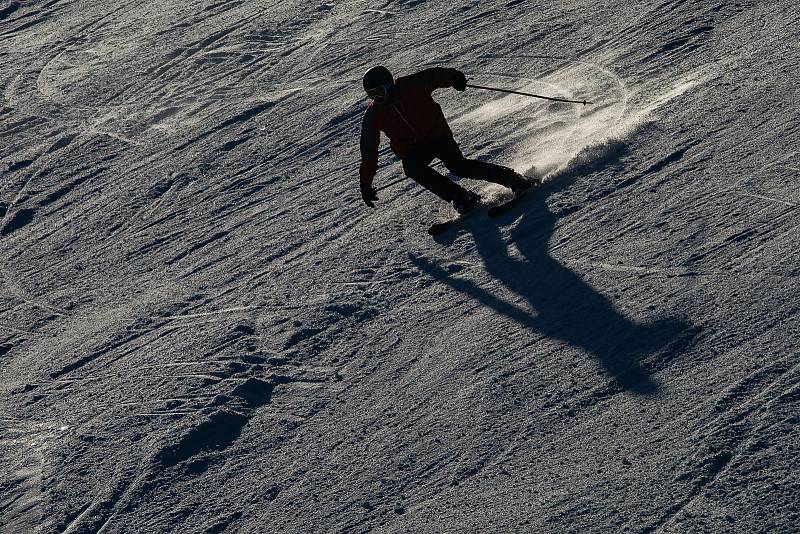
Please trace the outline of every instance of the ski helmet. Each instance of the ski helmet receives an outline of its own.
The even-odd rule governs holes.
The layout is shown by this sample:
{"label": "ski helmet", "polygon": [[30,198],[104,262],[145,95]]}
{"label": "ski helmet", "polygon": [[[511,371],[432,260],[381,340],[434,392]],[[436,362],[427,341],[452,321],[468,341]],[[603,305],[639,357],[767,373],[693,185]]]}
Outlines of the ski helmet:
{"label": "ski helmet", "polygon": [[363,87],[365,91],[382,86],[391,85],[394,81],[391,73],[385,66],[372,66],[363,76]]}

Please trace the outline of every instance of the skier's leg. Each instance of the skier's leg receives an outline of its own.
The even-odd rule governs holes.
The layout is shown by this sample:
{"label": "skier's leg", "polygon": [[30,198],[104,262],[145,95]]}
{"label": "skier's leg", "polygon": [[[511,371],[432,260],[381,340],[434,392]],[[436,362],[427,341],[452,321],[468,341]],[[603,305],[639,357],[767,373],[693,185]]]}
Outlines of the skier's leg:
{"label": "skier's leg", "polygon": [[416,150],[407,156],[402,160],[403,168],[406,175],[447,202],[460,201],[470,197],[470,193],[466,190],[428,166],[434,157],[425,150]]}
{"label": "skier's leg", "polygon": [[520,176],[511,168],[490,163],[465,158],[453,137],[439,139],[434,146],[434,153],[450,171],[461,177],[488,181],[512,188],[519,183]]}

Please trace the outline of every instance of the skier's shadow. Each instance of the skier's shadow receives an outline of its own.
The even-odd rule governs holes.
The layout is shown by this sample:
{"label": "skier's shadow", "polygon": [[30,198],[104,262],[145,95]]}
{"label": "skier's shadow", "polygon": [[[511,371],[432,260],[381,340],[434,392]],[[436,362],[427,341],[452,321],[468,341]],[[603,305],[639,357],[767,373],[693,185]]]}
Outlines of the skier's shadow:
{"label": "skier's shadow", "polygon": [[[549,240],[558,218],[549,211],[545,201],[547,192],[559,186],[546,186],[532,193],[514,211],[523,213],[511,233],[510,243],[514,243],[522,258],[511,258],[499,228],[493,220],[488,225],[483,217],[476,217],[464,229],[473,235],[478,253],[482,256],[487,271],[509,289],[527,301],[534,313],[497,297],[464,277],[454,277],[442,268],[423,258],[410,255],[411,262],[433,277],[480,301],[522,325],[591,353],[610,376],[623,388],[636,394],[652,394],[658,391],[658,384],[642,361],[648,356],[660,351],[661,358],[651,360],[651,366],[673,357],[666,346],[683,332],[689,330],[689,324],[679,319],[666,319],[646,324],[636,323],[623,316],[608,299],[548,254]],[[440,241],[453,240],[455,235],[443,236]]]}

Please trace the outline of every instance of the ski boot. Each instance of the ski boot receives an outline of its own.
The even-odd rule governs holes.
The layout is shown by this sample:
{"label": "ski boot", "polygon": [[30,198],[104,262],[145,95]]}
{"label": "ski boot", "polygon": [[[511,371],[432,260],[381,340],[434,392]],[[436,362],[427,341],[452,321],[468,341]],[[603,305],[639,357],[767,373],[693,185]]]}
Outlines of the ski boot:
{"label": "ski boot", "polygon": [[511,187],[513,193],[515,197],[520,195],[532,187],[540,185],[542,181],[538,178],[530,178],[515,172],[513,174],[513,179]]}
{"label": "ski boot", "polygon": [[466,197],[455,199],[452,202],[453,207],[458,214],[462,216],[467,214],[474,210],[479,203],[481,197],[477,194],[472,192],[467,192]]}

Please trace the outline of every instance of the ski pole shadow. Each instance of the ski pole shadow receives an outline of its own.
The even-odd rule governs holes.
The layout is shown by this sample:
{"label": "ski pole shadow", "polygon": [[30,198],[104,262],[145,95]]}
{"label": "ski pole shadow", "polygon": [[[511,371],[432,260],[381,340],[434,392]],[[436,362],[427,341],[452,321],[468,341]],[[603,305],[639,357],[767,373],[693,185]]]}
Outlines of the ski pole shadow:
{"label": "ski pole shadow", "polygon": [[[530,194],[516,210],[520,211],[509,241],[517,247],[520,257],[513,259],[495,221],[488,224],[473,221],[463,230],[473,236],[476,247],[489,274],[528,303],[535,313],[499,298],[470,280],[454,277],[428,260],[410,255],[412,263],[431,276],[472,297],[525,327],[590,353],[613,380],[622,388],[636,394],[651,395],[658,392],[659,385],[643,361],[648,358],[652,367],[677,356],[679,348],[670,349],[668,345],[692,327],[685,320],[668,318],[648,323],[636,323],[619,312],[610,300],[549,254],[549,242],[558,218],[549,211],[545,201],[548,194],[569,184],[569,176]],[[658,352],[658,358],[650,357]]]}

